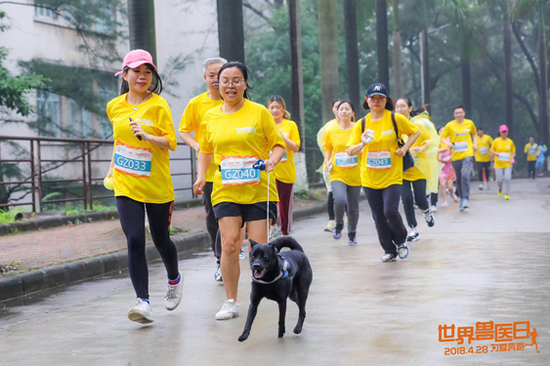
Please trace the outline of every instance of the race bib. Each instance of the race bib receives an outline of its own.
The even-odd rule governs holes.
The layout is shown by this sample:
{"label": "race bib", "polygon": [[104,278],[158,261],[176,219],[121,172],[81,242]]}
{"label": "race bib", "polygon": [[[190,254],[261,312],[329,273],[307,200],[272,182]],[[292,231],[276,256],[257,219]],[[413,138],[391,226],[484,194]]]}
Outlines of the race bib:
{"label": "race bib", "polygon": [[536,148],[529,148],[528,153],[530,155],[536,155],[537,151],[536,152]]}
{"label": "race bib", "polygon": [[259,159],[256,157],[226,156],[222,156],[220,165],[222,178],[222,184],[225,186],[247,185],[260,184],[260,170],[253,168],[254,163]]}
{"label": "race bib", "polygon": [[391,156],[389,150],[382,151],[369,151],[367,155],[367,168],[374,169],[390,169],[392,165],[391,164]]}
{"label": "race bib", "polygon": [[479,153],[482,155],[484,155],[488,153],[489,149],[488,147],[483,147],[479,149]]}
{"label": "race bib", "polygon": [[358,164],[358,160],[357,156],[351,156],[346,153],[348,152],[337,152],[335,155],[335,165],[342,168],[348,168],[356,166]]}
{"label": "race bib", "polygon": [[141,148],[127,145],[117,142],[115,149],[114,161],[115,167],[119,172],[140,178],[149,178],[151,173],[152,151],[148,148]]}
{"label": "race bib", "polygon": [[454,152],[458,153],[460,152],[464,152],[468,151],[468,142],[466,141],[460,141],[462,142],[458,142],[454,143]]}
{"label": "race bib", "polygon": [[504,161],[509,162],[510,160],[510,153],[503,152],[498,154],[499,160],[500,161]]}

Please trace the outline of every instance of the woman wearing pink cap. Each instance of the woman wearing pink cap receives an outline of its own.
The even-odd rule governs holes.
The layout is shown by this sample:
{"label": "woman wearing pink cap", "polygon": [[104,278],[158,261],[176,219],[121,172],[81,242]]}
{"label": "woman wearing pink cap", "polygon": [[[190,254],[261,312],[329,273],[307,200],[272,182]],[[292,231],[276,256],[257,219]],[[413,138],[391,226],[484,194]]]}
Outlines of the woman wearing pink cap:
{"label": "woman wearing pink cap", "polygon": [[114,151],[107,179],[112,179],[121,225],[127,239],[128,251],[129,272],[137,297],[136,303],[128,312],[128,319],[141,323],[149,323],[153,321],[148,292],[148,272],[145,251],[146,240],[144,223],[146,210],[149,221],[151,234],[155,246],[159,252],[166,268],[168,277],[168,290],[165,297],[165,307],[169,310],[175,309],[181,301],[183,288],[183,278],[178,269],[177,249],[170,238],[169,233],[174,198],[174,191],[171,178],[169,150],[175,150],[177,143],[170,109],[166,100],[159,96],[162,90],[162,83],[150,54],[143,50],[133,50],[126,55],[122,64],[122,69],[115,76],[122,74],[123,78],[120,96],[110,101],[107,106],[107,114],[113,126]]}
{"label": "woman wearing pink cap", "polygon": [[516,148],[514,143],[508,136],[508,127],[505,125],[501,125],[499,129],[500,137],[495,139],[491,147],[491,154],[494,158],[494,165],[497,184],[499,188],[498,197],[502,197],[504,193],[504,200],[509,200],[511,196],[509,196],[512,174],[512,170],[516,153]]}

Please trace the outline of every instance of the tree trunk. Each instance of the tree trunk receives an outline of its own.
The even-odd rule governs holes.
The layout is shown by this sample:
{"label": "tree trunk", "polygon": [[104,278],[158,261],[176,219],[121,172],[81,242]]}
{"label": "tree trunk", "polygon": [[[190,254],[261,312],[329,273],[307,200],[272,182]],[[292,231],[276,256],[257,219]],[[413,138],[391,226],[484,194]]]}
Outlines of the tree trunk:
{"label": "tree trunk", "polygon": [[128,10],[128,21],[129,27],[130,49],[142,49],[148,51],[152,56],[154,61],[158,63],[156,55],[156,40],[155,23],[154,0],[128,0],[127,4]]}
{"label": "tree trunk", "polygon": [[504,68],[505,90],[505,123],[508,127],[511,133],[510,137],[513,137],[515,133],[513,117],[513,94],[512,81],[511,64],[512,60],[511,45],[511,26],[508,14],[505,14],[505,20],[503,28],[503,37],[504,59]]}
{"label": "tree trunk", "polygon": [[376,14],[377,44],[378,66],[378,78],[377,82],[384,84],[390,94],[389,75],[389,63],[388,40],[387,10],[387,5],[386,0],[376,0]]}
{"label": "tree trunk", "polygon": [[393,64],[394,94],[396,98],[402,97],[401,67],[401,49],[402,45],[400,31],[400,24],[398,11],[399,9],[399,0],[394,0],[393,5],[393,32],[392,36],[393,40]]}
{"label": "tree trunk", "polygon": [[471,81],[471,77],[470,62],[469,55],[467,49],[467,45],[463,44],[460,63],[461,70],[462,90],[462,104],[466,112],[472,115]]}
{"label": "tree trunk", "polygon": [[218,26],[219,52],[220,56],[227,59],[229,61],[236,61],[245,62],[244,36],[243,15],[243,7],[242,0],[217,0]]}
{"label": "tree trunk", "polygon": [[301,33],[300,9],[298,0],[288,0],[289,18],[292,77],[292,118],[298,125],[301,141],[301,150],[294,154],[297,174],[295,188],[297,192],[301,191],[308,190],[307,180],[306,157],[306,148],[303,91],[302,60]]}
{"label": "tree trunk", "polygon": [[420,35],[421,57],[421,78],[422,100],[423,105],[430,103],[431,81],[430,77],[429,62],[428,31],[427,33],[428,23],[428,13],[427,7],[426,0],[422,0],[422,19],[423,29]]}
{"label": "tree trunk", "polygon": [[334,118],[331,106],[332,101],[338,97],[338,45],[337,38],[336,7],[335,0],[318,0],[318,13],[319,35],[320,59],[322,99],[322,117],[325,122]]}
{"label": "tree trunk", "polygon": [[352,102],[356,109],[358,109],[360,105],[360,82],[359,69],[358,52],[357,29],[357,5],[356,0],[344,0],[344,14],[345,24],[346,46],[347,82],[348,80],[348,99]]}
{"label": "tree trunk", "polygon": [[550,143],[548,109],[548,87],[547,70],[546,47],[546,40],[544,16],[544,2],[539,2],[539,35],[538,39],[539,57],[540,85],[539,101],[540,139],[544,144],[549,145]]}

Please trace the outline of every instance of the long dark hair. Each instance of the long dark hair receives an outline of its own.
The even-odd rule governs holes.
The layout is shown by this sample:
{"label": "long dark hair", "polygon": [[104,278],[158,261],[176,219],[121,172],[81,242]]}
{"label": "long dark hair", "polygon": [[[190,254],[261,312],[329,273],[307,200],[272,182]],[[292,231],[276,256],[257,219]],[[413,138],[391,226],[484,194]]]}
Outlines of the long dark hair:
{"label": "long dark hair", "polygon": [[[338,105],[337,110],[344,104],[349,104],[353,112],[355,113],[355,109],[354,106],[350,100],[345,99],[341,99]],[[351,120],[353,121],[351,122],[355,122],[355,116],[352,116]]]}
{"label": "long dark hair", "polygon": [[[150,87],[149,86],[149,91],[154,93],[160,95],[163,89],[162,81],[157,71],[153,66],[149,64],[145,64],[149,70],[151,70],[153,74],[153,80]],[[121,95],[129,92],[129,86],[127,81],[123,79],[122,82],[120,92]],[[123,70],[124,73],[128,73],[130,67],[125,67]]]}
{"label": "long dark hair", "polygon": [[[428,108],[429,104],[424,104],[424,105],[416,109],[414,109],[410,112],[410,116],[411,118],[424,112],[427,111],[427,106]],[[397,99],[397,101],[402,100],[406,101],[406,102],[409,108],[413,106],[412,102],[410,98],[400,97],[402,98]]]}
{"label": "long dark hair", "polygon": [[[247,67],[242,63],[238,61],[230,61],[232,62],[225,63],[220,69],[218,75],[218,81],[220,80],[220,76],[223,71],[228,68],[234,67],[238,68],[241,72],[243,76],[244,81],[248,82],[248,76],[249,72]],[[246,88],[244,92],[244,98],[249,99],[248,92],[252,90],[252,87],[247,84],[249,83],[246,83]]]}
{"label": "long dark hair", "polygon": [[[385,109],[391,111],[395,110],[394,109],[394,103],[392,99],[388,96],[386,98],[386,102]],[[366,110],[370,110],[370,108],[368,105],[366,98],[365,98],[363,102],[362,107]]]}

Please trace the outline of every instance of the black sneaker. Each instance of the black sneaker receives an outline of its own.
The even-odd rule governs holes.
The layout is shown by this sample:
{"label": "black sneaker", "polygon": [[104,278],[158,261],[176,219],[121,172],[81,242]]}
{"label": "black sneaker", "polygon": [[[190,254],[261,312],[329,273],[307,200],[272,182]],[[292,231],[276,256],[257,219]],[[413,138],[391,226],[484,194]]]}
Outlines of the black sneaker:
{"label": "black sneaker", "polygon": [[348,235],[348,244],[351,245],[357,245],[356,233],[354,232],[349,232]]}
{"label": "black sneaker", "polygon": [[427,224],[429,227],[433,227],[435,223],[435,220],[433,215],[431,211],[428,209],[424,214],[425,220]]}

